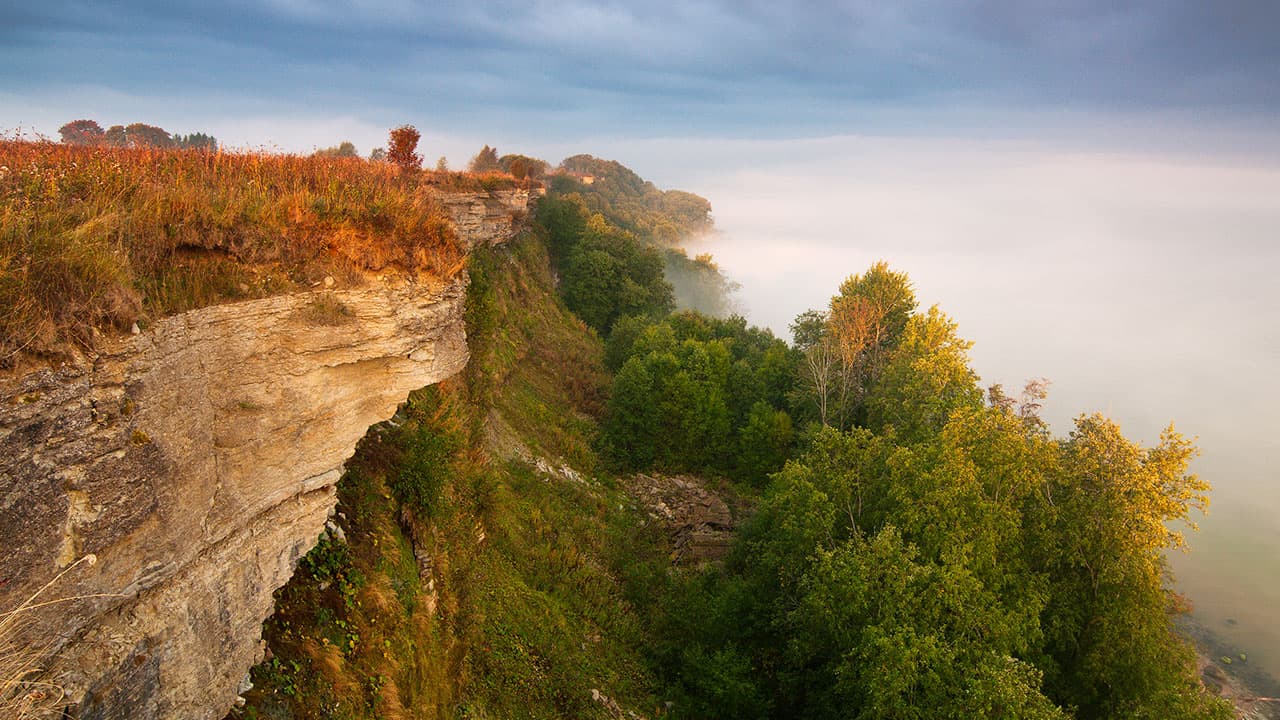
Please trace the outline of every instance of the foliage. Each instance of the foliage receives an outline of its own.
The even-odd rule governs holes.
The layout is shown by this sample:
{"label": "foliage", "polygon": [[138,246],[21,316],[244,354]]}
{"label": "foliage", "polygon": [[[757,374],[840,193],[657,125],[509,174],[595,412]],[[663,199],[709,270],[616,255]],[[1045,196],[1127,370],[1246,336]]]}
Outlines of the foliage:
{"label": "foliage", "polygon": [[174,135],[174,141],[179,148],[209,152],[217,151],[218,147],[218,142],[215,137],[201,132],[198,132],[185,135]]}
{"label": "foliage", "polygon": [[[164,149],[176,147],[176,144],[170,134],[162,128],[142,123],[133,123],[123,128],[123,146],[134,148],[147,148]],[[108,138],[116,138],[115,142],[119,142],[119,133],[114,134],[108,131]]]}
{"label": "foliage", "polygon": [[94,145],[101,144],[104,140],[105,133],[101,126],[95,121],[90,119],[81,119],[64,124],[59,130],[62,143],[76,145]]}
{"label": "foliage", "polygon": [[[576,155],[563,160],[560,166],[561,174],[551,189],[560,195],[577,194],[590,212],[602,214],[612,223],[647,241],[673,247],[711,229],[710,204],[707,200],[691,193],[675,190],[661,191],[618,162],[598,159],[588,155]],[[573,178],[589,175],[593,180],[589,186]]]}
{"label": "foliage", "polygon": [[[704,253],[691,258],[679,245],[694,242],[713,229],[709,202],[699,196],[676,190],[661,191],[616,161],[601,160],[588,155],[579,155],[565,159],[556,173],[551,176],[549,199],[556,199],[561,205],[550,214],[558,213],[557,220],[568,220],[567,211],[589,218],[598,214],[610,225],[630,232],[642,245],[655,246],[660,250],[666,280],[672,284],[676,306],[726,318],[735,312],[732,296],[739,286],[727,279],[709,255]],[[560,252],[553,252],[559,262]]]}
{"label": "foliage", "polygon": [[804,355],[806,389],[821,424],[844,428],[865,414],[867,395],[882,371],[886,353],[897,344],[907,322],[917,306],[910,279],[904,274],[893,271],[882,261],[875,263],[866,273],[849,276],[841,285],[839,293],[831,298],[827,311],[810,310],[799,315],[791,326],[795,345]]}
{"label": "foliage", "polygon": [[875,428],[893,427],[904,439],[922,439],[940,430],[952,413],[960,409],[977,407],[982,402],[982,393],[977,384],[977,376],[968,366],[967,350],[973,344],[958,337],[955,324],[934,305],[925,315],[913,315],[905,324],[901,339],[890,352],[882,373],[871,390],[867,401],[868,425]]}
{"label": "foliage", "polygon": [[660,322],[632,316],[618,321],[605,347],[606,364],[620,365],[602,429],[602,442],[610,457],[620,468],[634,470],[653,466],[670,471],[701,472],[737,477],[750,482],[762,482],[765,475],[777,469],[791,450],[792,422],[781,406],[795,379],[795,357],[769,331],[747,326],[743,318],[716,319],[685,310]]}
{"label": "foliage", "polygon": [[[869,389],[869,428],[822,428],[810,437],[806,451],[778,471],[735,547],[727,567],[700,587],[711,596],[692,606],[677,600],[666,623],[682,632],[678,646],[654,650],[669,668],[668,680],[687,693],[702,693],[708,658],[721,657],[724,672],[754,680],[740,688],[745,697],[772,697],[773,717],[1226,718],[1231,709],[1200,685],[1190,649],[1172,630],[1163,552],[1184,542],[1172,525],[1205,505],[1208,486],[1185,471],[1195,449],[1171,428],[1148,450],[1124,438],[1115,424],[1099,416],[1081,416],[1070,438],[1055,441],[1035,413],[1044,395],[1042,381],[1030,385],[1019,405],[994,388],[985,406],[953,323],[936,309],[902,318]],[[820,337],[833,327],[815,312],[798,327],[800,338]],[[733,717],[693,701],[699,717]],[[732,621],[708,608],[733,607]]]}
{"label": "foliage", "polygon": [[355,158],[360,156],[354,144],[349,141],[343,141],[337,146],[320,149],[315,152],[315,156],[334,158]]}
{"label": "foliage", "polygon": [[404,125],[393,129],[389,132],[388,147],[386,158],[393,164],[399,167],[403,173],[413,173],[421,168],[422,156],[416,152],[417,145],[421,137],[419,132],[413,125]]}
{"label": "foliage", "polygon": [[574,244],[568,255],[562,274],[565,302],[580,318],[603,334],[607,334],[617,318],[628,315],[661,316],[673,308],[671,286],[664,280],[660,257],[655,249],[644,247],[629,233],[610,226],[598,214],[589,220],[583,233]]}
{"label": "foliage", "polygon": [[428,518],[432,516],[437,507],[444,484],[451,474],[451,459],[460,447],[458,439],[449,434],[421,427],[416,433],[404,437],[401,442],[402,455],[398,464],[388,479],[389,486],[400,504],[411,509],[421,517]]}
{"label": "foliage", "polygon": [[469,171],[475,173],[482,173],[495,172],[506,169],[500,165],[496,149],[490,147],[486,144],[482,148],[471,160],[468,167]]}
{"label": "foliage", "polygon": [[549,166],[547,162],[540,159],[518,154],[508,154],[498,158],[497,163],[501,170],[510,174],[518,180],[540,181],[545,175]]}

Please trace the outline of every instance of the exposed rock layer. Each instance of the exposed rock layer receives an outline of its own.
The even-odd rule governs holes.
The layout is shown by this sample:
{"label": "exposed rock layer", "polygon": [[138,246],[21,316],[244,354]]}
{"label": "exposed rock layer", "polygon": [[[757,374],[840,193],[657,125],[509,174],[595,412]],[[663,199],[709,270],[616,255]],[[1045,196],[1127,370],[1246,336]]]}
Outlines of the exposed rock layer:
{"label": "exposed rock layer", "polygon": [[674,563],[700,565],[725,558],[729,550],[735,525],[733,513],[723,499],[697,479],[689,476],[668,476],[637,474],[625,480],[627,491],[643,505],[652,519],[665,524],[672,549],[672,559]]}
{"label": "exposed rock layer", "polygon": [[[0,611],[14,608],[70,566],[39,599],[67,601],[28,612],[14,647],[42,648],[53,677],[86,718],[220,718],[230,708],[248,669],[261,658],[261,623],[272,612],[272,593],[289,579],[298,560],[314,543],[335,503],[334,488],[345,461],[370,425],[390,417],[409,392],[461,371],[468,359],[463,318],[466,280],[443,284],[397,279],[354,289],[301,293],[209,307],[162,320],[142,334],[104,340],[93,358],[0,381],[0,602]],[[470,199],[455,209],[460,235],[471,243],[499,241],[512,233],[512,208],[523,209],[523,196]],[[97,563],[73,563],[91,553]]]}

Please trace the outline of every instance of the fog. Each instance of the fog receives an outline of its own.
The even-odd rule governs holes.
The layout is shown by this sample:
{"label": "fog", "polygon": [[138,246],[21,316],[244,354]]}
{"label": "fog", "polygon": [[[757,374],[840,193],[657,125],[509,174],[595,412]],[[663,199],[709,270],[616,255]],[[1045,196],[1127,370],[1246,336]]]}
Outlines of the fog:
{"label": "fog", "polygon": [[1179,588],[1190,597],[1202,624],[1249,655],[1249,662],[1280,677],[1280,494],[1276,488],[1280,461],[1280,273],[1280,162],[1239,152],[1089,152],[1033,143],[944,139],[835,138],[823,140],[685,147],[664,173],[640,171],[665,186],[691,189],[711,199],[720,234],[689,250],[710,253],[742,288],[738,299],[751,320],[787,338],[790,319],[805,309],[823,307],[842,279],[881,258],[911,275],[923,307],[936,303],[958,321],[961,333],[975,342],[971,358],[984,383],[1015,389],[1034,376],[1053,382],[1045,415],[1059,434],[1069,432],[1073,416],[1097,410],[1116,418],[1129,435],[1150,444],[1171,420],[1185,434],[1198,437],[1202,454],[1194,469],[1214,486],[1211,511],[1191,539],[1192,553],[1172,557]]}

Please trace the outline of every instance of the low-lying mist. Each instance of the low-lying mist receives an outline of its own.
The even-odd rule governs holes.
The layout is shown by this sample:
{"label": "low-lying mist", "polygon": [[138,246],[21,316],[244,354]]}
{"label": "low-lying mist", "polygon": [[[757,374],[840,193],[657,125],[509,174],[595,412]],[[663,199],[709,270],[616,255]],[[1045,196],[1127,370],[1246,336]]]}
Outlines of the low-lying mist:
{"label": "low-lying mist", "polygon": [[1280,463],[1280,283],[1274,274],[1280,270],[1280,162],[1200,154],[1131,154],[1065,151],[1025,143],[957,140],[839,138],[741,147],[741,154],[710,151],[680,158],[686,175],[670,181],[710,198],[720,232],[690,247],[690,254],[710,252],[725,272],[742,286],[736,297],[749,319],[787,338],[789,321],[806,309],[823,307],[842,279],[881,258],[912,276],[923,305],[937,303],[959,322],[961,334],[974,341],[973,363],[985,382],[1018,389],[1029,378],[1045,376],[1053,383],[1045,414],[1060,434],[1077,414],[1100,409],[1119,421],[1129,435],[1151,444],[1170,421],[1198,440],[1203,454],[1194,467],[1214,485],[1213,507],[1191,540],[1192,553],[1171,558],[1180,589],[1191,598],[1200,622],[1280,677],[1280,627],[1273,615],[1280,602],[1280,497],[1275,469]]}

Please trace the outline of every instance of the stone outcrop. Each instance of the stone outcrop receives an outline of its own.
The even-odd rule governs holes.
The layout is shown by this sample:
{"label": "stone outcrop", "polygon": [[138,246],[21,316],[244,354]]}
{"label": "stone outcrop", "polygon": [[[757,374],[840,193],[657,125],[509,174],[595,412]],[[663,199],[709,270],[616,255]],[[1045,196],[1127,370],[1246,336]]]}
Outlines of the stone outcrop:
{"label": "stone outcrop", "polygon": [[514,227],[523,217],[528,208],[530,195],[528,190],[513,189],[466,193],[451,193],[440,198],[451,217],[460,236],[475,244],[481,244],[501,242],[510,235]]}
{"label": "stone outcrop", "polygon": [[724,558],[730,548],[735,521],[730,508],[720,496],[708,489],[696,478],[685,476],[656,476],[637,474],[626,480],[627,491],[641,503],[652,519],[664,524],[672,547],[672,559],[674,563],[699,565]]}
{"label": "stone outcrop", "polygon": [[[39,599],[60,601],[24,613],[16,633],[0,641],[34,654],[83,718],[221,718],[233,703],[248,669],[261,658],[261,625],[272,610],[272,593],[289,579],[299,558],[313,546],[335,504],[335,487],[344,463],[370,425],[390,417],[409,392],[459,373],[468,359],[463,318],[466,277],[446,283],[374,278],[364,287],[299,293],[208,307],[161,320],[144,332],[103,340],[92,357],[0,381],[0,609],[15,608],[57,577]],[[499,241],[511,234],[513,199],[470,198],[458,231],[469,244]],[[500,206],[508,214],[505,226],[496,217]],[[97,562],[75,562],[92,553]]]}

